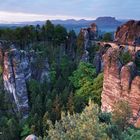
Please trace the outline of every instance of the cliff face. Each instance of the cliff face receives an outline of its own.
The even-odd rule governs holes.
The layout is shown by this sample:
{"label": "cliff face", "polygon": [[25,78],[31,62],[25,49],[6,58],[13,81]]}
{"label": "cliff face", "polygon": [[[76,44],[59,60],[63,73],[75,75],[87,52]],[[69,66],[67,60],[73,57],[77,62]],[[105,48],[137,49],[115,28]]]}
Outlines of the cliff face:
{"label": "cliff face", "polygon": [[140,76],[137,76],[137,70],[135,65],[133,62],[129,62],[129,63],[123,66],[121,64],[119,58],[119,50],[117,49],[109,48],[107,52],[105,53],[103,57],[104,61],[104,78],[102,96],[102,111],[108,112],[112,111],[114,104],[115,103],[120,100],[123,100],[128,102],[129,103],[132,110],[133,116],[133,122],[136,123],[138,122],[140,118],[139,113],[140,115]]}
{"label": "cliff face", "polygon": [[27,118],[29,109],[28,100],[27,86],[26,84],[31,78],[35,78],[34,79],[37,77],[33,77],[33,73],[39,73],[39,79],[36,79],[41,81],[42,81],[47,77],[48,79],[49,67],[47,59],[43,62],[45,63],[44,66],[40,72],[36,69],[34,71],[32,70],[33,65],[36,61],[35,62],[35,57],[34,52],[29,52],[18,50],[16,49],[14,45],[9,46],[6,50],[5,48],[6,48],[4,44],[2,45],[1,43],[0,50],[0,57],[1,65],[3,69],[3,80],[4,88],[7,93],[10,97],[12,101],[16,106],[15,110],[19,112],[23,118]]}
{"label": "cliff face", "polygon": [[[15,103],[19,112],[21,112],[24,117],[26,117],[28,113],[29,108],[28,103],[27,89],[26,84],[26,73],[25,69],[28,68],[29,68],[28,65],[29,64],[26,59],[20,59],[20,55],[18,51],[15,49],[13,48],[9,51],[4,52],[4,56],[3,61],[4,59],[3,72],[3,78],[4,88],[7,92],[11,94],[11,98],[13,98],[13,103]],[[31,71],[30,73],[30,70],[28,74],[30,78]]]}
{"label": "cliff face", "polygon": [[96,24],[94,23],[92,23],[89,28],[85,28],[81,29],[80,34],[82,34],[82,35],[84,39],[84,53],[82,57],[82,61],[88,62],[89,58],[89,53],[87,49],[91,46],[93,42],[91,42],[97,40],[98,36],[98,28]]}
{"label": "cliff face", "polygon": [[122,44],[135,45],[133,44],[138,45],[140,45],[140,21],[136,21],[133,20],[129,21],[125,24],[119,27],[118,28],[115,34],[115,41],[117,41],[117,42]]}

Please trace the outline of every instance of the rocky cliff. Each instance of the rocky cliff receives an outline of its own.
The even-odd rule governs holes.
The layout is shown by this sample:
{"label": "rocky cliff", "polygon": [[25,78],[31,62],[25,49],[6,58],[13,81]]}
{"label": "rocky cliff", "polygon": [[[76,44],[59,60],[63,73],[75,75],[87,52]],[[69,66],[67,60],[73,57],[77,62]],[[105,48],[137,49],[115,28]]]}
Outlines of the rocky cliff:
{"label": "rocky cliff", "polygon": [[[4,43],[1,43],[0,46],[0,58],[1,66],[3,70],[3,80],[4,88],[6,92],[10,96],[12,103],[16,105],[15,111],[16,111],[20,112],[21,116],[21,117],[26,118],[28,115],[29,107],[28,102],[27,83],[31,78],[38,79],[36,80],[42,81],[47,78],[48,80],[49,76],[49,65],[47,59],[47,58],[44,60],[40,71],[37,70],[39,69],[34,69],[34,65],[38,65],[36,59],[37,59],[36,54],[34,51],[28,52],[21,50],[15,49],[17,48],[13,45],[8,45]],[[36,74],[38,76],[33,76]]]}
{"label": "rocky cliff", "polygon": [[82,57],[82,61],[88,62],[89,58],[89,55],[88,48],[91,47],[91,46],[96,39],[97,41],[98,35],[98,28],[96,24],[94,23],[92,23],[89,28],[85,28],[81,29],[80,34],[82,34],[82,35],[84,39],[84,52]]}
{"label": "rocky cliff", "polygon": [[129,21],[123,25],[119,27],[118,28],[115,35],[115,41],[122,44],[135,45],[140,45],[140,21],[136,21],[133,20]]}
{"label": "rocky cliff", "polygon": [[115,103],[120,100],[126,101],[129,103],[132,110],[133,116],[133,122],[137,124],[140,118],[140,76],[137,75],[137,69],[135,64],[133,63],[135,62],[129,62],[128,64],[124,65],[121,64],[119,57],[120,50],[118,49],[109,48],[107,52],[105,53],[103,57],[104,63],[104,78],[102,96],[102,111],[108,112],[112,111]]}

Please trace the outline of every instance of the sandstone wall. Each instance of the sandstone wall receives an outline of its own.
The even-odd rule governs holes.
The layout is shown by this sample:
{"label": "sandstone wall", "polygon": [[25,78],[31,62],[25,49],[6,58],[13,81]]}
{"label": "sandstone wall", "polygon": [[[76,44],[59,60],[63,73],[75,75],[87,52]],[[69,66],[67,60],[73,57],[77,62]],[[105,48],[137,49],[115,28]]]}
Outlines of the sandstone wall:
{"label": "sandstone wall", "polygon": [[116,41],[121,44],[125,44],[134,45],[134,44],[136,45],[140,45],[140,21],[131,20],[121,26],[119,27],[118,28],[115,34],[115,41]]}
{"label": "sandstone wall", "polygon": [[[43,67],[41,67],[41,70],[34,68],[34,65],[38,65],[36,60],[38,55],[34,51],[32,52],[28,52],[21,50],[15,49],[17,48],[13,45],[6,47],[5,44],[0,44],[0,65],[2,66],[3,70],[3,85],[6,92],[9,96],[10,97],[13,104],[15,104],[15,111],[21,112],[20,113],[22,118],[26,118],[28,116],[29,108],[28,101],[27,82],[32,78],[41,82],[42,82],[47,79],[48,81],[49,79],[49,67],[48,60],[47,58],[43,58],[45,59],[42,63]],[[37,74],[36,75],[36,76],[33,75]]]}
{"label": "sandstone wall", "polygon": [[90,48],[92,44],[96,39],[97,41],[98,35],[98,28],[96,24],[94,23],[92,23],[89,28],[85,28],[81,29],[80,34],[82,34],[82,35],[84,39],[84,51],[82,56],[81,61],[88,62],[89,60],[89,55],[88,48]]}
{"label": "sandstone wall", "polygon": [[117,49],[109,48],[107,52],[105,53],[103,57],[104,63],[104,78],[102,96],[102,111],[109,112],[113,110],[114,103],[120,100],[124,100],[128,102],[130,105],[132,109],[134,120],[132,120],[136,122],[139,120],[140,106],[140,76],[137,76],[137,73],[135,64],[132,62],[131,62],[124,66],[121,65],[119,58],[119,50]]}

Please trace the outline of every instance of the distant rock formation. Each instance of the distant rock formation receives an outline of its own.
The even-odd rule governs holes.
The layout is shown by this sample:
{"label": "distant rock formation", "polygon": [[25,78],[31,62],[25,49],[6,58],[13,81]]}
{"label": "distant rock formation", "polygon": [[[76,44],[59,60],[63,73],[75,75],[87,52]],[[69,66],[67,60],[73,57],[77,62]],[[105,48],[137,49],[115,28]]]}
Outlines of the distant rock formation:
{"label": "distant rock formation", "polygon": [[137,124],[138,121],[139,123],[140,117],[140,76],[137,75],[137,71],[134,62],[130,62],[127,64],[123,66],[120,61],[119,58],[119,49],[117,49],[109,48],[107,52],[105,53],[103,57],[104,63],[104,79],[103,83],[102,100],[102,111],[105,112],[111,112],[113,109],[114,105],[117,101],[122,100],[127,101],[132,109],[133,117],[133,123]]}
{"label": "distant rock formation", "polygon": [[82,57],[82,61],[88,62],[89,58],[89,53],[87,49],[92,45],[95,40],[97,40],[98,36],[98,28],[96,24],[94,23],[92,23],[89,28],[85,28],[81,29],[80,34],[82,34],[82,35],[84,39],[84,53]]}
{"label": "distant rock formation", "polygon": [[116,27],[121,25],[122,23],[119,21],[115,19],[117,18],[113,17],[98,17],[94,22],[100,27],[101,26],[105,26],[109,27],[116,26]]}
{"label": "distant rock formation", "polygon": [[140,21],[136,21],[133,20],[129,21],[123,25],[119,27],[118,28],[115,34],[115,41],[121,44],[136,45],[140,45]]}
{"label": "distant rock formation", "polygon": [[[6,44],[0,44],[0,64],[3,70],[3,80],[4,88],[7,93],[10,97],[12,101],[16,106],[15,111],[21,112],[20,113],[22,118],[26,118],[28,116],[29,108],[28,102],[27,83],[31,78],[33,78],[41,82],[46,79],[48,80],[49,78],[49,65],[47,59],[47,58],[41,63],[43,63],[40,72],[37,68],[35,69],[34,70],[34,65],[38,65],[36,60],[37,56],[37,55],[34,51],[32,52],[28,52],[21,50],[15,49],[17,48],[13,45],[9,45],[7,48],[5,45]],[[33,75],[36,74],[36,76]]]}

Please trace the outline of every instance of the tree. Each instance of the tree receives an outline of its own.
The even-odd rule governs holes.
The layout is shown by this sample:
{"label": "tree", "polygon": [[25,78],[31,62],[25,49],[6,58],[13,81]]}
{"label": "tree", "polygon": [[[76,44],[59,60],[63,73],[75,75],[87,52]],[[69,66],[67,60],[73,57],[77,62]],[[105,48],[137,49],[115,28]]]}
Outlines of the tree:
{"label": "tree", "polygon": [[37,24],[35,29],[36,31],[36,41],[41,41],[41,28],[39,24]]}
{"label": "tree", "polygon": [[93,100],[96,103],[100,105],[101,98],[101,94],[103,85],[103,74],[99,74],[96,78],[96,72],[94,67],[89,63],[81,62],[78,67],[76,71],[74,71],[72,76],[70,76],[70,80],[74,86],[76,90],[75,95],[74,93],[75,107],[76,111],[80,111],[84,108],[87,103],[89,99],[89,98]]}
{"label": "tree", "polygon": [[74,98],[73,93],[71,93],[68,98],[67,107],[68,112],[72,115],[74,112]]}
{"label": "tree", "polygon": [[112,34],[110,33],[105,33],[103,36],[102,42],[103,41],[109,42],[112,41]]}
{"label": "tree", "polygon": [[129,51],[125,52],[122,52],[120,55],[120,59],[123,65],[124,63],[124,65],[130,62],[131,60],[132,62],[132,56],[129,52]]}
{"label": "tree", "polygon": [[25,124],[22,129],[20,136],[22,137],[22,140],[26,139],[24,138],[27,137],[30,133],[31,135],[31,130],[28,124]]}
{"label": "tree", "polygon": [[51,119],[54,123],[57,119],[58,121],[61,117],[61,110],[60,99],[58,95],[56,95],[56,97],[53,103],[52,107],[52,111],[51,115],[52,113],[51,117],[53,117]]}
{"label": "tree", "polygon": [[128,102],[120,100],[121,101],[116,102],[114,105],[112,115],[112,119],[113,123],[117,124],[117,125],[120,127],[118,128],[123,130],[128,126],[130,118],[132,117],[132,111],[130,106]]}
{"label": "tree", "polygon": [[54,36],[54,25],[50,22],[52,21],[47,20],[45,25],[46,37],[48,41],[52,41]]}
{"label": "tree", "polygon": [[80,32],[77,38],[77,50],[81,57],[82,53],[83,55],[84,49],[84,37],[82,33]]}
{"label": "tree", "polygon": [[19,140],[20,129],[18,123],[15,119],[14,117],[13,119],[13,117],[9,119],[10,118],[2,117],[0,120],[0,127],[1,125],[0,130],[1,134],[0,135],[0,139],[3,140]]}
{"label": "tree", "polygon": [[65,42],[67,37],[67,33],[66,29],[62,26],[60,25],[56,25],[54,29],[54,40],[57,46],[58,45],[59,45]]}
{"label": "tree", "polygon": [[139,140],[140,138],[140,130],[135,128],[130,128],[130,127],[126,129],[122,134],[122,139],[125,140]]}
{"label": "tree", "polygon": [[100,123],[98,116],[99,114],[99,110],[98,106],[94,104],[90,101],[89,104],[84,110],[81,114],[75,114],[71,115],[69,114],[66,116],[63,112],[62,115],[61,119],[58,123],[57,121],[54,126],[52,125],[51,121],[48,121],[49,128],[48,132],[48,136],[47,138],[51,140],[64,140],[68,139],[73,140],[90,140],[94,139],[101,140],[109,140],[109,138],[105,132],[107,126],[103,123]]}

